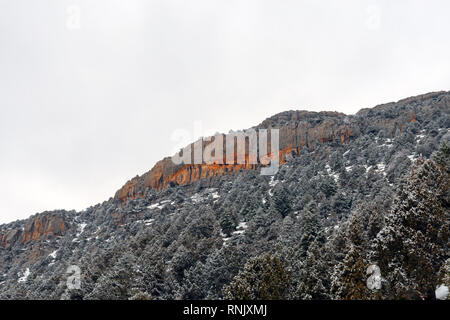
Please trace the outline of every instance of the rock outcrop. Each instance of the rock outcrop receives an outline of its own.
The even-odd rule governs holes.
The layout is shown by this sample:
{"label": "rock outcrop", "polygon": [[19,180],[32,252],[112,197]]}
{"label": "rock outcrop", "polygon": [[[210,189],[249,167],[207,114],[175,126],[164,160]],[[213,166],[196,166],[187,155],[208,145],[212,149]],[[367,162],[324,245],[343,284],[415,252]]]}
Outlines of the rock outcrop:
{"label": "rock outcrop", "polygon": [[47,238],[53,236],[59,236],[64,234],[67,227],[65,223],[64,219],[62,215],[57,213],[47,214],[39,215],[33,219],[30,219],[24,228],[22,236],[22,242],[26,243],[32,240],[36,241],[40,239]]}
{"label": "rock outcrop", "polygon": [[[310,150],[314,150],[316,144],[333,144],[346,143],[351,139],[355,139],[364,133],[383,131],[385,136],[394,137],[397,131],[401,132],[408,123],[419,121],[439,111],[436,106],[448,110],[450,98],[447,92],[437,92],[406,99],[398,102],[381,105],[371,109],[363,109],[353,116],[335,112],[286,111],[267,119],[252,129],[264,129],[275,128],[279,129],[279,157],[282,164],[288,156],[299,156],[302,149],[306,147]],[[201,179],[237,172],[241,170],[254,170],[260,165],[250,164],[225,164],[221,165],[215,164],[177,165],[172,162],[172,158],[168,157],[158,162],[149,172],[132,179],[116,192],[115,198],[121,201],[141,197],[147,188],[162,190],[169,185],[185,185]]]}
{"label": "rock outcrop", "polygon": [[6,248],[8,248],[9,247],[19,239],[21,232],[20,230],[14,229],[10,229],[12,230],[7,230],[2,233],[0,233],[0,246]]}

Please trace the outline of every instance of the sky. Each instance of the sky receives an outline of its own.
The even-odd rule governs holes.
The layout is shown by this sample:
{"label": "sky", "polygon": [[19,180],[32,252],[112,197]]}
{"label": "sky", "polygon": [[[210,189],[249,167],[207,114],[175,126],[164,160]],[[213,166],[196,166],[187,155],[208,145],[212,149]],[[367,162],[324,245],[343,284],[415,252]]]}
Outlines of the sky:
{"label": "sky", "polygon": [[433,91],[450,90],[449,1],[426,0],[371,1],[359,0],[40,0],[0,0],[0,223],[23,219],[38,212],[56,209],[80,210],[108,199],[129,179],[150,169],[161,158],[172,155],[181,141],[176,139],[181,131],[186,142],[203,135],[248,128],[277,113],[288,110],[337,111],[352,114],[363,108]]}

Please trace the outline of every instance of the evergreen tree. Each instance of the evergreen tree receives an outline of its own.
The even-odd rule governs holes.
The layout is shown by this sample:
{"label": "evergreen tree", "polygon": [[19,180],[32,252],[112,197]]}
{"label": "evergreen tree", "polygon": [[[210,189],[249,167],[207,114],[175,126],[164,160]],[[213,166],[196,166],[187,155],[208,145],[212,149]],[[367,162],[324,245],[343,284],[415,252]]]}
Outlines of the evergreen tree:
{"label": "evergreen tree", "polygon": [[391,290],[390,294],[392,298],[410,298],[433,299],[439,269],[448,257],[449,253],[448,249],[449,221],[448,193],[450,181],[448,171],[431,160],[419,160],[413,169],[411,175],[401,187],[395,200],[391,212],[387,218],[386,225],[378,234],[375,244],[375,253],[374,257],[390,284]]}
{"label": "evergreen tree", "polygon": [[329,298],[328,291],[329,293],[329,283],[327,265],[324,259],[323,245],[316,240],[308,248],[306,259],[302,266],[300,277],[300,282],[297,289],[298,297],[303,300],[323,300]]}
{"label": "evergreen tree", "polygon": [[440,147],[440,149],[434,154],[433,159],[437,164],[447,168],[448,171],[450,168],[450,143],[444,141]]}
{"label": "evergreen tree", "polygon": [[336,265],[333,276],[332,290],[335,298],[342,300],[368,300],[372,294],[366,284],[367,279],[366,270],[369,265],[365,260],[360,248],[352,245],[344,259],[344,261]]}
{"label": "evergreen tree", "polygon": [[314,201],[309,203],[305,210],[301,214],[301,218],[302,234],[299,245],[300,255],[301,258],[306,258],[307,252],[311,244],[316,240],[322,243],[326,240],[323,232],[323,228],[317,206],[317,205]]}
{"label": "evergreen tree", "polygon": [[236,218],[231,212],[227,211],[224,215],[220,222],[220,224],[222,231],[225,235],[230,236],[231,234],[236,228],[237,223],[236,222]]}
{"label": "evergreen tree", "polygon": [[250,259],[245,265],[244,270],[239,273],[228,286],[224,287],[224,295],[226,299],[241,300],[274,300],[285,299],[289,292],[290,282],[290,275],[282,261],[276,256],[267,255]]}
{"label": "evergreen tree", "polygon": [[278,185],[275,187],[273,199],[274,197],[274,205],[276,210],[280,213],[283,218],[285,217],[292,212],[291,201],[291,199],[288,191],[283,187]]}

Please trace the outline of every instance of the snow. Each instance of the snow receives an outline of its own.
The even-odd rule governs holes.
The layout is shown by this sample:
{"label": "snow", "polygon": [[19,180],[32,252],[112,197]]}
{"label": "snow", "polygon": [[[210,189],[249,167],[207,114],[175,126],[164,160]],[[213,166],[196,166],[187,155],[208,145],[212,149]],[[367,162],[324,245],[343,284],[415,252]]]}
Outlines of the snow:
{"label": "snow", "polygon": [[197,193],[195,194],[192,196],[191,195],[191,200],[193,203],[197,203],[201,201],[202,201],[202,197]]}
{"label": "snow", "polygon": [[376,165],[377,169],[375,169],[375,172],[380,173],[381,173],[386,176],[386,174],[385,170],[386,166],[385,164],[381,162],[382,163],[377,163]]}
{"label": "snow", "polygon": [[441,300],[446,300],[449,294],[449,288],[446,286],[442,284],[435,290],[436,299]]}
{"label": "snow", "polygon": [[337,183],[339,179],[339,175],[336,173],[332,173],[331,176],[335,181]]}
{"label": "snow", "polygon": [[269,186],[272,187],[271,189],[268,190],[269,195],[272,196],[273,196],[273,194],[272,189],[276,184],[278,184],[279,181],[278,180],[274,180],[274,176],[271,176],[269,183]]}
{"label": "snow", "polygon": [[156,209],[156,208],[160,209],[164,208],[164,207],[167,203],[171,202],[171,204],[174,204],[174,202],[172,202],[169,200],[165,200],[149,205],[148,207],[147,205],[147,209]]}
{"label": "snow", "polygon": [[147,209],[154,209],[158,207],[159,205],[159,203],[154,203],[156,204],[152,204],[148,206],[147,205]]}
{"label": "snow", "polygon": [[52,259],[56,259],[57,254],[58,250],[58,249],[54,251],[47,256],[54,258]]}
{"label": "snow", "polygon": [[154,219],[146,219],[148,220],[144,220],[145,225],[149,226],[150,225],[153,223]]}
{"label": "snow", "polygon": [[237,230],[232,233],[234,235],[239,235],[244,233],[248,227],[247,224],[247,222],[240,222],[236,228]]}
{"label": "snow", "polygon": [[81,223],[80,225],[79,223],[78,230],[78,234],[77,232],[76,237],[78,237],[83,233],[85,228],[88,225],[85,223]]}
{"label": "snow", "polygon": [[20,273],[18,273],[18,275],[20,278],[18,279],[18,283],[25,282],[26,282],[27,279],[30,274],[30,269],[28,268],[23,272],[22,277]]}
{"label": "snow", "polygon": [[274,180],[274,176],[271,176],[271,178],[269,182],[269,186],[273,187],[279,182],[278,180]]}
{"label": "snow", "polygon": [[236,227],[238,228],[242,228],[246,229],[247,227],[247,222],[240,222],[238,226]]}
{"label": "snow", "polygon": [[424,138],[427,136],[423,134],[421,134],[416,137],[417,141],[418,142],[419,142]]}
{"label": "snow", "polygon": [[247,227],[248,229],[247,222],[240,222],[236,228],[237,230],[233,232],[232,231],[232,236],[228,237],[221,231],[220,234],[222,238],[225,243],[231,239],[235,236],[241,235],[246,232]]}
{"label": "snow", "polygon": [[213,199],[217,199],[221,197],[220,196],[217,192],[217,191],[211,194],[213,198]]}
{"label": "snow", "polygon": [[153,223],[155,219],[149,218],[150,219],[136,220],[135,222],[131,222],[130,224],[135,223],[143,223],[148,226],[152,224]]}
{"label": "snow", "polygon": [[328,174],[330,176],[334,179],[336,183],[338,182],[339,178],[339,174],[333,171],[329,165],[330,164],[328,164],[327,163],[325,167]]}

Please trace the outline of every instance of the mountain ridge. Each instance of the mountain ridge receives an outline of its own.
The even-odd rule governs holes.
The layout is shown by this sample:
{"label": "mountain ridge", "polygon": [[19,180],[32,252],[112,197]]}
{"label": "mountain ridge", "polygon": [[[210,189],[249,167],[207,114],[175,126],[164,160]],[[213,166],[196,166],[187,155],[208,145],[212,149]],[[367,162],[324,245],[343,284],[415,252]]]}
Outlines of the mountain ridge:
{"label": "mountain ridge", "polygon": [[[311,149],[316,141],[322,143],[333,141],[338,136],[342,142],[360,134],[362,123],[358,123],[357,119],[372,112],[381,111],[394,105],[399,106],[423,102],[428,99],[436,99],[442,96],[448,96],[448,92],[440,91],[425,94],[379,105],[372,108],[361,109],[354,115],[348,115],[339,112],[325,111],[317,112],[301,110],[291,110],[278,113],[266,119],[258,125],[252,128],[261,129],[280,128],[280,159],[282,163],[287,156],[295,156],[300,154],[302,148],[306,145]],[[114,197],[123,201],[143,196],[146,188],[161,189],[172,183],[182,185],[213,176],[220,175],[245,169],[250,170],[257,168],[258,166],[246,164],[242,165],[174,165],[168,156],[157,162],[152,169],[142,175],[129,180],[116,192]],[[414,107],[393,118],[395,125],[391,133],[392,137],[398,127],[401,131],[403,126],[410,121],[417,121]],[[319,120],[317,125],[310,126],[306,121]],[[321,123],[319,119],[327,117],[328,122]],[[289,123],[289,128],[284,127],[282,121]],[[287,131],[293,130],[292,135]],[[388,125],[386,122],[380,125]],[[337,121],[330,120],[335,118]]]}
{"label": "mountain ridge", "polygon": [[[28,218],[0,225],[0,299],[131,299],[137,292],[158,299],[189,299],[222,298],[224,285],[230,284],[248,261],[267,253],[283,256],[294,270],[305,263],[306,249],[299,249],[303,256],[293,256],[289,250],[300,245],[310,229],[304,219],[316,211],[316,223],[323,225],[323,238],[335,267],[343,262],[348,250],[342,243],[355,236],[346,234],[348,226],[360,220],[373,223],[369,230],[373,241],[380,225],[392,206],[394,196],[413,165],[431,157],[443,142],[450,141],[450,92],[442,92],[418,96],[360,111],[350,116],[335,112],[288,111],[271,116],[253,128],[280,128],[280,152],[284,161],[275,175],[269,177],[260,175],[254,168],[236,167],[236,171],[208,175],[205,167],[197,173],[192,169],[189,181],[176,171],[168,157],[165,170],[173,174],[174,179],[161,188],[151,188],[151,177],[143,175],[136,178],[133,192],[142,192],[141,196],[114,197],[80,211],[53,210],[35,214]],[[77,291],[68,291],[66,269],[74,264],[83,271],[83,288]],[[122,274],[123,288],[117,291],[117,274]],[[226,167],[211,167],[211,174]],[[196,285],[206,283],[199,292]],[[325,284],[330,290],[329,278]],[[202,282],[195,280],[201,275]]]}

